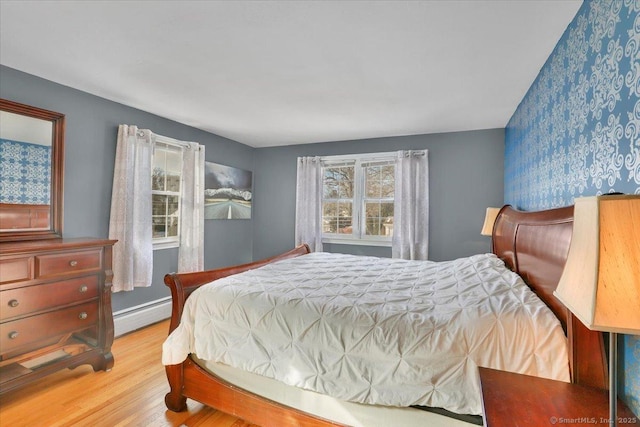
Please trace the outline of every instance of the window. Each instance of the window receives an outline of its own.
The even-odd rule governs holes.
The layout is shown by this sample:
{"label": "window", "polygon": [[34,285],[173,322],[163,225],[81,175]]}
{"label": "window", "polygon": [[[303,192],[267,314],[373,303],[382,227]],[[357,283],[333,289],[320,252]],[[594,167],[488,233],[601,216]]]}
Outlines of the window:
{"label": "window", "polygon": [[154,249],[173,247],[179,246],[180,221],[180,205],[182,178],[182,149],[179,145],[172,143],[169,138],[157,137],[153,153],[152,184],[152,231]]}
{"label": "window", "polygon": [[354,156],[324,157],[322,161],[323,169],[322,223],[323,241],[337,243],[348,243],[365,242],[369,244],[389,245],[393,234],[395,158],[393,153],[379,153]]}

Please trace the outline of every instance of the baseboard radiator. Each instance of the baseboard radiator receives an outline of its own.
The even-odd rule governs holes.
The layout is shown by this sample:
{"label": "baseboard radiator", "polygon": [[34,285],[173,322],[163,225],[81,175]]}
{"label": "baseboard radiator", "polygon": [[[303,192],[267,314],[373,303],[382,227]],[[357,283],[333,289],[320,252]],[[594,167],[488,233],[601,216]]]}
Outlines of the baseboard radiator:
{"label": "baseboard radiator", "polygon": [[164,298],[114,312],[114,335],[117,337],[171,317],[171,297]]}

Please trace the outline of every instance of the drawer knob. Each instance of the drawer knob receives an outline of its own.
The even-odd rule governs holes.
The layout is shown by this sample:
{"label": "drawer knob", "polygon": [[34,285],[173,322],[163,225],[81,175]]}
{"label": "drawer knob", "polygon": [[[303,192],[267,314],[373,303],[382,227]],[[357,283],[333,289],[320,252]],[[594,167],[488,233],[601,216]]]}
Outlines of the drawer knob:
{"label": "drawer knob", "polygon": [[13,331],[8,334],[9,339],[16,339],[18,336],[19,335],[17,331]]}
{"label": "drawer knob", "polygon": [[78,265],[78,261],[74,260],[71,260],[69,263],[70,266],[73,267],[77,266]]}
{"label": "drawer knob", "polygon": [[83,285],[79,288],[79,292],[83,293],[87,292],[88,288],[87,285]]}
{"label": "drawer knob", "polygon": [[82,320],[87,319],[88,316],[86,312],[81,312],[78,317],[78,318]]}
{"label": "drawer knob", "polygon": [[11,307],[15,307],[19,306],[19,301],[15,299],[13,299],[9,301],[8,304]]}

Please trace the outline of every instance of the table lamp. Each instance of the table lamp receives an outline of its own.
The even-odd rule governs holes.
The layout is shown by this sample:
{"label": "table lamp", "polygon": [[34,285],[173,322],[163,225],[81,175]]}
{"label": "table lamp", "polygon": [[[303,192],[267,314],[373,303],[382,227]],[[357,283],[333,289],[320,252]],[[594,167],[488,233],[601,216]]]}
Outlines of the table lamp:
{"label": "table lamp", "polygon": [[567,260],[560,280],[554,295],[590,330],[609,332],[609,426],[617,426],[617,333],[640,335],[640,195],[606,195],[575,199],[573,230]]}
{"label": "table lamp", "polygon": [[486,210],[485,220],[481,231],[481,235],[487,236],[491,236],[493,231],[493,227],[498,214],[501,208],[492,207],[488,207]]}

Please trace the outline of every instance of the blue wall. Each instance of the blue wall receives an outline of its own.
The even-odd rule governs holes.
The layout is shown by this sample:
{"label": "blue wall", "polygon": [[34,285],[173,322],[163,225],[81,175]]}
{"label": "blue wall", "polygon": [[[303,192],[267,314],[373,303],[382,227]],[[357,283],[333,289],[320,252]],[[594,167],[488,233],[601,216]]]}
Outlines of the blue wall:
{"label": "blue wall", "polygon": [[[587,0],[583,4],[507,125],[505,132],[505,202],[524,210],[538,210],[572,204],[575,197],[595,195],[615,191],[640,194],[640,2],[633,0]],[[620,393],[636,414],[640,414],[640,336],[622,336],[620,363]]]}

